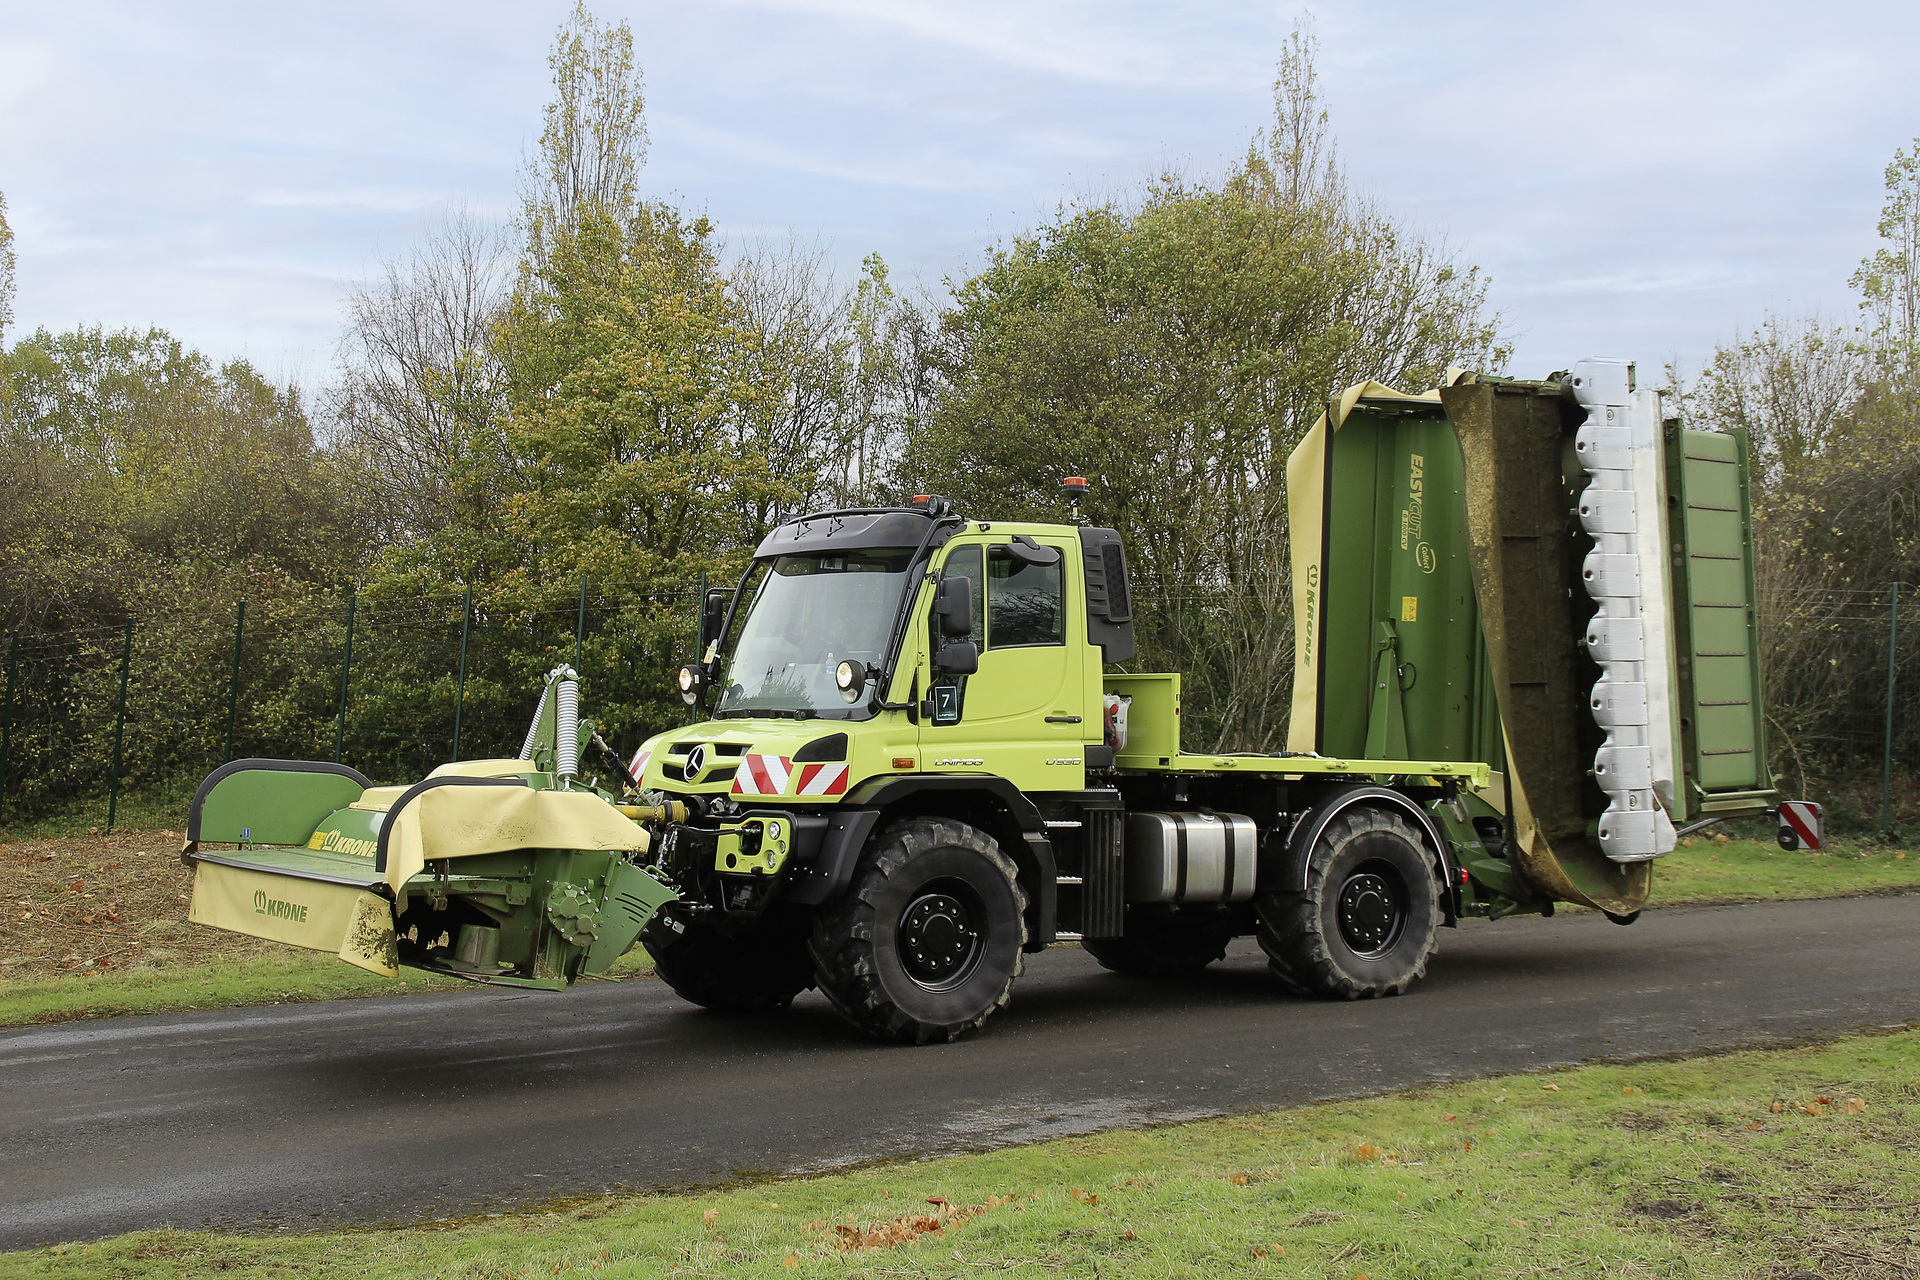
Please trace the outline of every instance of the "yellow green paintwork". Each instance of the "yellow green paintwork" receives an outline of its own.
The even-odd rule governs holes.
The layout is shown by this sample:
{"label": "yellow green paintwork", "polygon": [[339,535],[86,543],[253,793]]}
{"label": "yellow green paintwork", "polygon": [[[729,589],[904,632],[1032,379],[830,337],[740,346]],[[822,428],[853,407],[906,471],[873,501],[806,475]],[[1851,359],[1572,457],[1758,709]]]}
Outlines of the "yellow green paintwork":
{"label": "yellow green paintwork", "polygon": [[749,817],[737,823],[723,824],[717,843],[714,870],[724,872],[769,875],[776,874],[784,867],[791,848],[792,828],[786,820],[778,817]]}

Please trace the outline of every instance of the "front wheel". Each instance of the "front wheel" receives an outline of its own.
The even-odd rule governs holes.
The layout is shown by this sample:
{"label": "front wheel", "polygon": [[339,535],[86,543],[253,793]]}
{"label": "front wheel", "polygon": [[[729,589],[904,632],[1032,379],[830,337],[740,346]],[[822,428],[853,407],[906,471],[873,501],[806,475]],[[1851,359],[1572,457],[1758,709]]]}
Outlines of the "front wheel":
{"label": "front wheel", "polygon": [[1352,999],[1399,995],[1426,972],[1440,918],[1437,883],[1429,853],[1409,820],[1390,810],[1357,806],[1334,817],[1310,853],[1306,891],[1259,894],[1259,938],[1275,977],[1296,993]]}
{"label": "front wheel", "polygon": [[889,826],[863,854],[847,895],[818,912],[810,945],[820,988],[843,1018],[875,1037],[918,1044],[949,1041],[979,1026],[1009,1001],[1012,981],[1023,969],[1026,899],[1013,865],[990,836],[968,825],[944,819],[918,819]]}

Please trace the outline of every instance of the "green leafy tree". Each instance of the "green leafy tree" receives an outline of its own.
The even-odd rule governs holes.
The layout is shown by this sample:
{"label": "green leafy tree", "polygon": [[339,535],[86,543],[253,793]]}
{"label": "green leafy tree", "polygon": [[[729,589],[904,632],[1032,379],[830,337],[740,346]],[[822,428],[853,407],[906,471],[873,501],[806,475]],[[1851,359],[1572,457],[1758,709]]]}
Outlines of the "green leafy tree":
{"label": "green leafy tree", "polygon": [[1874,338],[1884,348],[1898,353],[1903,363],[1911,363],[1916,342],[1920,342],[1920,137],[1909,148],[1897,149],[1884,174],[1887,197],[1877,226],[1882,245],[1861,264],[1849,281],[1861,296],[1861,306],[1871,317]]}

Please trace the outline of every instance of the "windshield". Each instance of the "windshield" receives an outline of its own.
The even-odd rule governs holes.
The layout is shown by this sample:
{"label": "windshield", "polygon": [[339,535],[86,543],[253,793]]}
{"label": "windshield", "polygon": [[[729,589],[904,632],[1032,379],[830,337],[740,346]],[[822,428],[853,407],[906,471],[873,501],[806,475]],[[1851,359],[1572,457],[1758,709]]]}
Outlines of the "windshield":
{"label": "windshield", "polygon": [[844,716],[865,713],[865,700],[850,707],[836,687],[833,670],[842,659],[856,659],[871,668],[883,663],[912,549],[882,548],[778,557],[772,561],[748,607],[716,714],[781,711]]}

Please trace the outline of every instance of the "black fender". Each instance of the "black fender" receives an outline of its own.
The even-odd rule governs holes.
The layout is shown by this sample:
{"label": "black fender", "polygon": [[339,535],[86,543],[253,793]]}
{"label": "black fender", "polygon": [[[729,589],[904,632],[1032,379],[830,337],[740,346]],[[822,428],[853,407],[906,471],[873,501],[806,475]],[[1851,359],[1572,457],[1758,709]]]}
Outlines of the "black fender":
{"label": "black fender", "polygon": [[1446,926],[1456,925],[1461,911],[1459,871],[1446,838],[1429,812],[1413,798],[1389,788],[1369,784],[1338,791],[1319,802],[1296,822],[1283,847],[1262,851],[1257,881],[1261,890],[1306,891],[1311,851],[1328,825],[1342,812],[1357,805],[1389,808],[1412,819],[1424,836],[1433,860]]}
{"label": "black fender", "polygon": [[1013,829],[991,831],[1014,863],[1029,894],[1027,951],[1040,951],[1054,941],[1057,916],[1057,867],[1042,817],[1032,801],[1004,778],[980,775],[903,775],[869,780],[850,791],[842,807],[832,815],[818,857],[790,887],[787,901],[799,905],[816,905],[830,901],[846,890],[860,855],[884,811],[916,808],[913,801],[923,801],[920,811],[939,816],[972,796],[1007,814]]}
{"label": "black fender", "polygon": [[389,840],[395,819],[405,807],[427,791],[446,786],[527,786],[522,777],[493,778],[487,777],[447,776],[438,778],[430,778],[417,783],[395,800],[381,822],[377,838],[375,870],[383,873],[387,870]]}

